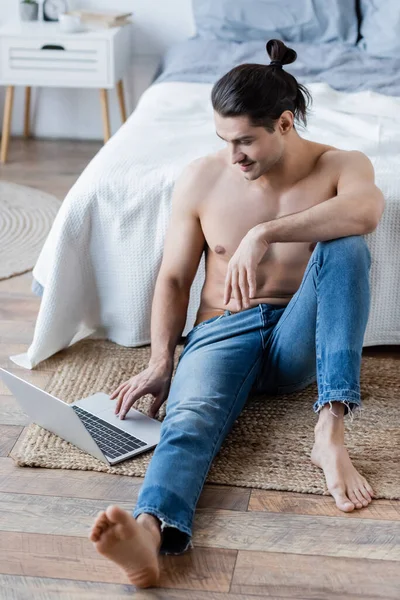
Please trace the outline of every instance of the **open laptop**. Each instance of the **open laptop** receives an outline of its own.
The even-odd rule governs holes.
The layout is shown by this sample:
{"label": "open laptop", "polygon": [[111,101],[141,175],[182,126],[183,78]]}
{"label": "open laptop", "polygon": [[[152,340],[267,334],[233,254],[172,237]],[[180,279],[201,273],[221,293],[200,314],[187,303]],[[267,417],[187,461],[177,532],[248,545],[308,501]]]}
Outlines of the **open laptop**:
{"label": "open laptop", "polygon": [[158,420],[151,418],[132,408],[128,413],[123,421],[115,414],[115,402],[106,394],[101,392],[68,404],[24,380],[5,370],[0,367],[0,377],[15,397],[23,410],[37,424],[111,466],[155,447],[159,443],[161,424]]}

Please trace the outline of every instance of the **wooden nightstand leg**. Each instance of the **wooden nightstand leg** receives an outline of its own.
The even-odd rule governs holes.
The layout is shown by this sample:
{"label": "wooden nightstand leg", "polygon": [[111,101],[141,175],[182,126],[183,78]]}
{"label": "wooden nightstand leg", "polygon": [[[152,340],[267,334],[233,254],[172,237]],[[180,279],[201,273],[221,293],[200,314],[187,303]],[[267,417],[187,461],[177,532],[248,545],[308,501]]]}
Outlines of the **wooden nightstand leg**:
{"label": "wooden nightstand leg", "polygon": [[121,79],[117,84],[117,91],[120,109],[121,117],[123,123],[125,122],[127,118],[126,113],[126,109],[124,95],[123,81]]}
{"label": "wooden nightstand leg", "polygon": [[103,123],[104,135],[104,144],[111,138],[110,125],[109,113],[108,100],[107,89],[101,89],[100,92],[101,103]]}
{"label": "wooden nightstand leg", "polygon": [[3,126],[1,143],[0,158],[0,163],[5,163],[7,159],[8,149],[10,137],[11,125],[12,113],[14,94],[14,86],[8,86],[6,92],[4,111]]}
{"label": "wooden nightstand leg", "polygon": [[30,117],[31,95],[31,87],[26,87],[25,92],[25,102],[24,123],[24,137],[26,138],[30,137]]}

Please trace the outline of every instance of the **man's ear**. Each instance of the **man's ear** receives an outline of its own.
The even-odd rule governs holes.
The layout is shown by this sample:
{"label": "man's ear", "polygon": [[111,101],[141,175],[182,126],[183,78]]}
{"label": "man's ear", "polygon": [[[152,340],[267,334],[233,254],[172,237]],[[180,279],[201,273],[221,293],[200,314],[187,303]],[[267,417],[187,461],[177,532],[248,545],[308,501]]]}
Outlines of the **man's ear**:
{"label": "man's ear", "polygon": [[294,116],[292,112],[288,110],[287,110],[282,113],[278,122],[278,126],[281,134],[284,135],[288,133],[293,128],[294,124]]}

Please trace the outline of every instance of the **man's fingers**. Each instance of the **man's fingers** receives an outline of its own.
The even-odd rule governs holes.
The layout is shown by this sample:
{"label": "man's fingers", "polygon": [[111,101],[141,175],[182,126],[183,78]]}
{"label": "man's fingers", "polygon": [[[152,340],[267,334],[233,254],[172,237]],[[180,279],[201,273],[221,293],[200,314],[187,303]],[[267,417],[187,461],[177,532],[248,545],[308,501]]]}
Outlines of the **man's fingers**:
{"label": "man's fingers", "polygon": [[231,274],[229,269],[226,277],[224,295],[224,302],[225,306],[229,302],[232,291],[231,282]]}
{"label": "man's fingers", "polygon": [[118,413],[124,400],[125,396],[128,391],[132,391],[132,384],[127,383],[124,387],[120,392],[118,396],[116,405],[115,409],[115,413]]}
{"label": "man's fingers", "polygon": [[146,393],[142,390],[136,389],[136,390],[131,392],[126,396],[121,408],[119,416],[120,416],[120,419],[124,419],[126,415],[136,400],[143,396]]}
{"label": "man's fingers", "polygon": [[120,404],[126,392],[130,387],[129,381],[128,383],[127,381],[120,390],[118,394],[117,401],[117,405]]}
{"label": "man's fingers", "polygon": [[249,296],[248,289],[247,276],[247,272],[245,268],[242,268],[239,273],[239,284],[243,301],[244,307],[248,308],[249,304]]}
{"label": "man's fingers", "polygon": [[248,283],[249,289],[249,296],[250,298],[254,298],[256,293],[256,279],[255,274],[253,270],[249,269],[247,272]]}
{"label": "man's fingers", "polygon": [[119,393],[122,388],[127,385],[127,382],[122,382],[115,391],[111,394],[110,399],[114,399]]}
{"label": "man's fingers", "polygon": [[235,294],[239,310],[241,310],[242,306],[241,292],[239,287],[238,280],[238,273],[236,269],[232,272],[232,288]]}
{"label": "man's fingers", "polygon": [[159,409],[162,405],[164,401],[162,398],[156,398],[152,404],[149,411],[149,415],[153,418],[155,418],[155,416]]}

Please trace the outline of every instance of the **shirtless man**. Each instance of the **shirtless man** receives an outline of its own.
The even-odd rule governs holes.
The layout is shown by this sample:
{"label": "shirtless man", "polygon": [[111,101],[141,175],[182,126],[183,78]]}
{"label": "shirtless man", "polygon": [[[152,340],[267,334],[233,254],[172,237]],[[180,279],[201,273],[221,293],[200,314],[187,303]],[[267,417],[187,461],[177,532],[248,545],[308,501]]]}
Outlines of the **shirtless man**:
{"label": "shirtless man", "polygon": [[[116,413],[123,419],[136,400],[149,393],[155,397],[150,413],[153,417],[168,397],[167,412],[161,431],[161,440],[154,451],[133,515],[113,505],[99,514],[89,536],[99,552],[122,567],[133,584],[143,587],[158,585],[160,553],[180,554],[190,547],[192,520],[199,495],[215,455],[251,393],[288,394],[318,380],[318,400],[312,408],[319,414],[311,460],[324,472],[328,488],[340,510],[346,512],[368,506],[374,493],[368,482],[353,466],[344,444],[344,416],[361,407],[359,377],[364,333],[368,318],[370,253],[362,236],[376,229],[384,208],[383,195],[375,185],[372,165],[364,154],[304,140],[296,131],[294,118],[305,120],[307,91],[281,66],[294,61],[297,55],[278,40],[269,41],[266,48],[273,62],[269,65],[240,65],[216,82],[212,94],[216,132],[228,145],[223,150],[191,162],[177,181],[172,200],[172,214],[152,307],[152,355],[147,369],[119,386],[110,397],[117,400]],[[190,290],[204,249],[206,253],[206,276],[195,326],[188,334],[173,380],[173,354],[186,322]]]}

